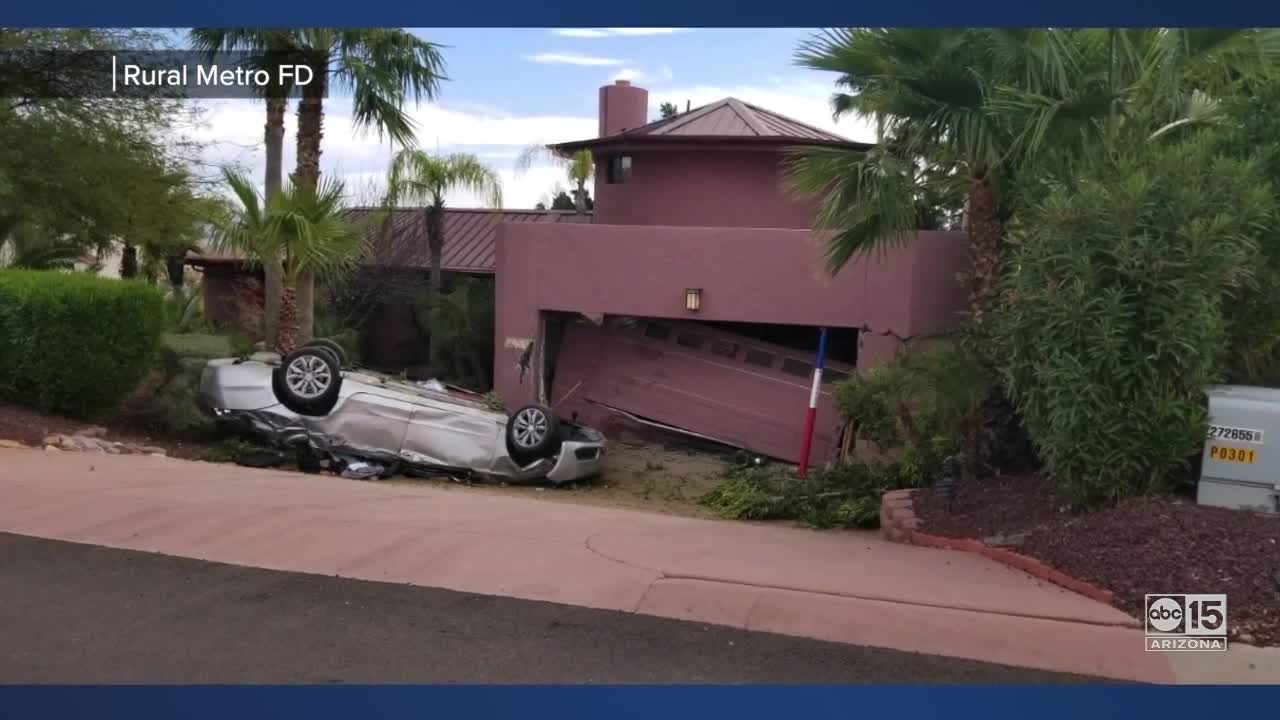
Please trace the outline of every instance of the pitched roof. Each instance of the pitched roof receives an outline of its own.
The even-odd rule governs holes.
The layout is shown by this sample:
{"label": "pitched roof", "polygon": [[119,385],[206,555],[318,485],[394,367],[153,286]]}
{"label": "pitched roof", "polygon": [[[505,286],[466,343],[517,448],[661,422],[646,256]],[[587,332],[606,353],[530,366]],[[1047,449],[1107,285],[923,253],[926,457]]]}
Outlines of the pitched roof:
{"label": "pitched roof", "polygon": [[[495,234],[498,224],[505,222],[582,223],[591,221],[591,214],[580,215],[569,211],[460,209],[445,208],[445,244],[443,250],[443,266],[446,271],[476,273],[493,273],[495,266]],[[423,208],[401,208],[392,212],[390,233],[384,238],[379,227],[371,228],[372,256],[366,264],[388,267],[428,269],[429,253]],[[347,216],[357,222],[377,210],[362,208],[349,210]]]}
{"label": "pitched roof", "polygon": [[[443,249],[443,266],[446,271],[480,274],[492,274],[495,267],[495,232],[498,224],[504,222],[552,222],[591,223],[591,214],[579,215],[572,212],[531,210],[500,210],[457,208],[445,208],[445,245]],[[384,236],[379,223],[370,227],[371,256],[364,263],[368,266],[421,269],[430,268],[424,208],[399,208],[392,211],[390,231]],[[239,264],[244,257],[231,252],[212,250],[190,257],[188,261],[196,265],[223,264]],[[358,222],[380,211],[375,208],[351,208],[344,213],[351,222]]]}
{"label": "pitched roof", "polygon": [[597,145],[636,142],[689,142],[730,141],[787,145],[832,145],[869,147],[844,137],[737,99],[730,97],[675,116],[609,136],[560,144],[552,147],[563,150],[573,150]]}

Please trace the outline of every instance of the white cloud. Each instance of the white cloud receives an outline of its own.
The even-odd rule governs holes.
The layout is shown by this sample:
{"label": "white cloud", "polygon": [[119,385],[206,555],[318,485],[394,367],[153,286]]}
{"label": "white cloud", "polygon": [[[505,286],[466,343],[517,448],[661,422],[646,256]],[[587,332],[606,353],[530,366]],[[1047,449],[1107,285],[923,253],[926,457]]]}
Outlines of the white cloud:
{"label": "white cloud", "polygon": [[[516,114],[488,105],[446,101],[409,109],[417,125],[419,145],[434,152],[474,152],[499,173],[504,185],[504,204],[511,208],[531,207],[545,197],[557,182],[565,185],[564,170],[547,160],[517,175],[514,161],[525,147],[595,137],[598,127],[595,115]],[[782,77],[742,84],[664,86],[650,89],[650,117],[657,117],[659,104],[670,101],[683,111],[688,100],[697,106],[731,96],[856,140],[874,140],[874,123],[857,117],[834,122],[829,107],[831,84],[801,77]],[[355,201],[372,202],[381,190],[383,174],[394,150],[373,132],[356,133],[351,122],[349,98],[333,97],[326,102],[322,172],[344,178]],[[262,177],[264,163],[262,144],[264,114],[261,103],[250,100],[221,100],[202,103],[207,110],[205,122],[189,134],[211,144],[203,159],[212,166],[235,165],[257,180]],[[291,171],[295,161],[295,112],[287,112],[284,167]],[[447,200],[454,207],[479,207],[481,198],[456,191]]]}
{"label": "white cloud", "polygon": [[632,82],[644,82],[654,84],[659,84],[669,82],[673,79],[673,73],[670,67],[664,65],[654,72],[644,71],[632,68],[624,68],[611,76],[610,81],[624,80]]}
{"label": "white cloud", "polygon": [[668,35],[680,33],[691,32],[691,28],[602,28],[598,29],[588,28],[564,28],[551,30],[552,33],[563,37],[584,38],[600,38],[618,36],[634,37]]}
{"label": "white cloud", "polygon": [[[409,110],[419,129],[418,145],[435,152],[473,152],[501,175],[506,207],[533,207],[557,181],[564,182],[564,170],[547,160],[516,176],[515,163],[522,150],[529,146],[594,137],[598,130],[595,116],[516,115],[485,106],[471,105],[431,104]],[[351,123],[349,100],[335,97],[326,102],[322,172],[345,179],[352,202],[373,203],[381,192],[385,170],[393,154],[392,146],[372,132],[357,133]],[[206,101],[206,121],[189,135],[210,144],[202,160],[212,166],[235,166],[252,178],[259,181],[265,169],[262,142],[264,112],[261,104],[251,100]],[[295,112],[287,113],[284,162],[286,173],[295,166]],[[481,207],[480,198],[464,192],[451,193],[447,201],[454,207]]]}
{"label": "white cloud", "polygon": [[874,122],[862,117],[846,117],[837,122],[833,119],[830,104],[831,84],[811,80],[778,78],[772,82],[718,86],[704,85],[651,89],[649,97],[651,116],[656,116],[661,102],[671,102],[683,112],[688,101],[695,108],[730,96],[828,131],[842,135],[852,140],[870,142],[875,140]]}
{"label": "white cloud", "polygon": [[582,66],[614,66],[621,65],[624,61],[611,58],[587,55],[570,52],[546,52],[537,54],[523,56],[526,61],[547,64],[566,64]]}

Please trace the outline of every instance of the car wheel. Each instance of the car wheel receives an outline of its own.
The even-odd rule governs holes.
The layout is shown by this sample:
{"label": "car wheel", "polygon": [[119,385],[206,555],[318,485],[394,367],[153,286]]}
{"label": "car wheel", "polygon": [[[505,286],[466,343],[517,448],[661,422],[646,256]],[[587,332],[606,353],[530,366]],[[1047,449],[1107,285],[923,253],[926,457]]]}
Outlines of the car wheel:
{"label": "car wheel", "polygon": [[285,356],[272,375],[272,385],[275,396],[286,408],[301,415],[312,416],[324,416],[336,405],[342,382],[341,368],[334,360],[332,352],[320,347],[304,347]]}
{"label": "car wheel", "polygon": [[315,345],[308,348],[327,354],[331,358],[334,364],[341,368],[345,366],[340,356],[329,347],[322,345]]}
{"label": "car wheel", "polygon": [[333,353],[340,367],[343,368],[350,367],[349,357],[345,350],[340,344],[333,340],[325,338],[313,338],[303,345],[304,348],[327,348]]}
{"label": "car wheel", "polygon": [[561,436],[558,419],[550,408],[539,404],[532,404],[521,407],[511,414],[507,422],[506,435],[508,449],[512,456],[519,461],[532,460],[550,456],[558,450],[561,440]]}

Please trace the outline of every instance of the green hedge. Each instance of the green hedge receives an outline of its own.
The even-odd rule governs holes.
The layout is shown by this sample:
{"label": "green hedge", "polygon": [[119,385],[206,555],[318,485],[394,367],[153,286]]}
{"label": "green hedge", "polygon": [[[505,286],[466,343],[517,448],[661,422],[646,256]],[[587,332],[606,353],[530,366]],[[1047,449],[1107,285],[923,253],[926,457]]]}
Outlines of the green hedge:
{"label": "green hedge", "polygon": [[36,408],[86,418],[114,408],[144,377],[155,361],[163,320],[162,296],[156,289],[140,283],[101,278],[86,274],[42,271],[0,270],[0,398]]}

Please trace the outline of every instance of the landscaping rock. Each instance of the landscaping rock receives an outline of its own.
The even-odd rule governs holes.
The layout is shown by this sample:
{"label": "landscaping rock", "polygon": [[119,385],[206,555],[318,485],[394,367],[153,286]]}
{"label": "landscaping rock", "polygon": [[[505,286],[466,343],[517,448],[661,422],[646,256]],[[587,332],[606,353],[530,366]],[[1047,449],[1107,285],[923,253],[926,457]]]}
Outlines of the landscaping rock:
{"label": "landscaping rock", "polygon": [[107,454],[167,455],[165,449],[157,446],[146,446],[129,443],[113,441],[99,437],[81,434],[70,435],[58,434],[51,434],[44,439],[44,446],[46,450]]}
{"label": "landscaping rock", "polygon": [[104,427],[98,426],[90,426],[90,427],[80,430],[75,433],[78,436],[93,438],[101,438],[106,435],[107,431]]}
{"label": "landscaping rock", "polygon": [[1025,532],[1019,532],[1021,533],[999,534],[983,538],[984,545],[999,547],[1015,547],[1022,544],[1030,533]]}
{"label": "landscaping rock", "polygon": [[28,449],[30,447],[16,440],[0,439],[0,448],[19,449]]}
{"label": "landscaping rock", "polygon": [[47,451],[52,451],[56,452],[61,450],[57,447],[51,444],[47,445],[43,448]]}

